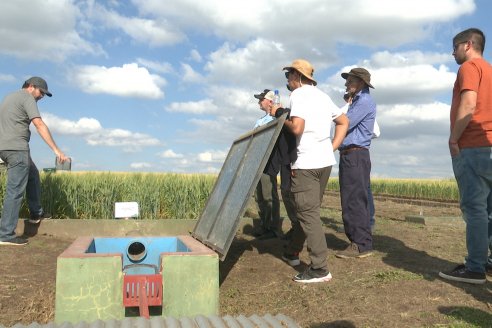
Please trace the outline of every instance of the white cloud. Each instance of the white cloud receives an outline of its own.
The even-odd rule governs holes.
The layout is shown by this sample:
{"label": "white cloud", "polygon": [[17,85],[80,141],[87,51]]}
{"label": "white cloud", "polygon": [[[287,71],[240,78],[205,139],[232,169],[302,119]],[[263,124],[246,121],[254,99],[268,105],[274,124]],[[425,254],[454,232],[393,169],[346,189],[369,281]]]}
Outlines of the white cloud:
{"label": "white cloud", "polygon": [[40,1],[19,0],[15,1],[2,1],[0,7],[0,38],[1,42],[0,53],[7,55],[30,60],[45,60],[61,62],[70,56],[87,54],[94,55],[100,55],[104,53],[100,46],[82,38],[77,29],[77,23],[81,16],[79,9],[71,0],[52,0]]}
{"label": "white cloud", "polygon": [[447,62],[454,62],[453,57],[448,54],[418,51],[417,50],[404,52],[391,52],[387,50],[374,53],[368,61],[372,67],[378,69],[388,67],[405,67],[417,65],[432,65],[436,64],[440,65]]}
{"label": "white cloud", "polygon": [[163,158],[174,159],[181,159],[184,157],[183,154],[179,154],[174,152],[172,149],[170,149],[163,151],[159,156]]}
{"label": "white cloud", "polygon": [[263,39],[256,39],[246,44],[243,48],[237,48],[229,43],[223,44],[220,48],[209,55],[209,60],[205,65],[204,69],[209,73],[208,78],[211,82],[224,84],[226,83],[243,87],[269,83],[276,80],[276,83],[286,83],[281,68],[288,64],[292,61],[292,55],[284,49],[280,43]]}
{"label": "white cloud", "polygon": [[171,64],[167,62],[158,62],[141,58],[137,58],[137,63],[141,65],[159,73],[166,73],[164,74],[172,73],[174,70]]}
{"label": "white cloud", "polygon": [[91,134],[86,137],[88,144],[94,146],[100,146],[123,147],[127,151],[131,151],[131,152],[139,150],[142,147],[152,146],[156,146],[160,144],[159,140],[150,136],[145,134],[132,132],[127,130],[119,129],[105,129],[103,131]]}
{"label": "white cloud", "polygon": [[66,135],[86,135],[97,132],[101,131],[103,129],[99,121],[93,118],[82,118],[76,121],[72,121],[67,119],[60,118],[54,115],[46,112],[43,116],[43,120],[45,121],[52,132],[58,133]]}
{"label": "white cloud", "polygon": [[[452,56],[441,54],[430,54],[429,56],[436,65],[422,63],[427,54],[419,51],[415,51],[406,53],[393,53],[387,51],[374,54],[370,59],[363,59],[351,66],[343,67],[326,80],[326,85],[322,81],[319,87],[329,93],[338,104],[341,105],[341,96],[345,89],[344,85],[345,81],[341,76],[341,72],[347,72],[351,69],[358,66],[366,68],[371,74],[371,84],[376,88],[370,90],[378,105],[385,104],[410,103],[413,104],[427,104],[433,102],[437,95],[447,93],[452,89],[456,76],[456,72],[451,72],[449,68],[443,64],[439,64],[438,58],[445,59]],[[383,62],[388,63],[383,66]]]}
{"label": "white cloud", "polygon": [[219,109],[210,99],[206,99],[200,101],[192,102],[172,103],[166,107],[166,111],[171,112],[189,113],[198,114],[208,114],[217,113]]}
{"label": "white cloud", "polygon": [[183,73],[182,76],[182,81],[188,83],[200,83],[204,82],[204,77],[198,73],[188,64],[182,63],[181,65]]}
{"label": "white cloud", "polygon": [[84,92],[91,93],[103,93],[126,97],[131,97],[157,99],[165,97],[160,87],[166,84],[165,80],[159,76],[154,74],[150,74],[146,68],[140,67],[135,63],[130,64],[125,64],[121,67],[112,67],[96,66],[92,65],[88,66],[81,66],[75,67],[73,74],[73,79],[81,88]]}
{"label": "white cloud", "polygon": [[388,124],[399,125],[410,122],[413,123],[417,121],[427,121],[446,122],[449,118],[450,105],[442,103],[435,102],[429,104],[419,105],[401,104],[390,106],[378,106],[378,120],[382,122],[387,122]]}
{"label": "white cloud", "polygon": [[96,4],[94,8],[95,17],[103,24],[108,27],[118,29],[124,32],[134,40],[140,43],[146,44],[152,47],[171,45],[178,43],[184,40],[187,37],[172,24],[172,23],[165,19],[152,19],[137,17],[126,17],[113,10],[106,10],[103,6]]}
{"label": "white cloud", "polygon": [[152,166],[152,164],[145,162],[135,162],[130,164],[130,168],[135,169],[142,169],[151,168]]}
{"label": "white cloud", "polygon": [[61,118],[49,113],[44,113],[43,118],[52,133],[57,133],[70,136],[82,136],[90,146],[100,146],[121,147],[126,151],[137,151],[144,147],[157,146],[161,144],[159,140],[146,134],[139,133],[121,129],[107,129],[102,127],[98,120],[91,118],[82,118],[75,122]]}
{"label": "white cloud", "polygon": [[202,62],[202,57],[199,51],[195,49],[192,49],[190,52],[190,59],[196,62]]}
{"label": "white cloud", "polygon": [[199,162],[210,163],[223,163],[228,153],[224,151],[220,151],[216,150],[217,151],[207,151],[200,153],[197,155],[197,159]]}
{"label": "white cloud", "polygon": [[[336,0],[311,0],[306,3],[295,0],[273,0],[266,2],[260,0],[240,1],[230,1],[214,0],[198,2],[191,0],[162,1],[156,0],[133,0],[143,15],[150,15],[159,19],[166,19],[172,21],[182,30],[194,30],[206,35],[213,34],[230,41],[245,41],[255,38],[264,38],[280,42],[288,49],[294,48],[299,53],[314,55],[324,53],[325,57],[330,54],[329,50],[341,39],[350,44],[373,46],[382,45],[392,47],[430,36],[433,32],[431,24],[437,24],[451,20],[463,15],[472,13],[475,9],[473,0],[438,0],[430,2],[426,0],[404,1],[383,0],[369,6],[362,0],[343,2]],[[306,12],[306,6],[313,9]],[[388,26],[392,28],[388,34]]]}
{"label": "white cloud", "polygon": [[10,74],[1,74],[0,72],[0,82],[14,82],[16,80],[14,76]]}

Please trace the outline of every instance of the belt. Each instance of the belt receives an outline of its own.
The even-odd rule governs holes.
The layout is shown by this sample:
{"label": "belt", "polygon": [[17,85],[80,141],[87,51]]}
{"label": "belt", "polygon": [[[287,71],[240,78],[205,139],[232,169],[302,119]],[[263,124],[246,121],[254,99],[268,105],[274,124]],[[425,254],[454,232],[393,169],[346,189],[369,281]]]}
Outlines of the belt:
{"label": "belt", "polygon": [[345,154],[352,151],[361,150],[368,149],[363,147],[357,146],[350,146],[346,148],[345,148],[342,150],[340,150],[340,154]]}

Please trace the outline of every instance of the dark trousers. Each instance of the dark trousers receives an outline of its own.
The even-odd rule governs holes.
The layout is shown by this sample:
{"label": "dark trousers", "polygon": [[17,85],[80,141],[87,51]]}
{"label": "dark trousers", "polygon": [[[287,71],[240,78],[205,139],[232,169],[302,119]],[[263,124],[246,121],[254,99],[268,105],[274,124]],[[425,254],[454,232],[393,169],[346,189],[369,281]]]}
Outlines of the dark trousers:
{"label": "dark trousers", "polygon": [[357,244],[360,252],[372,250],[372,234],[370,228],[370,213],[368,195],[368,191],[370,180],[371,163],[369,149],[357,149],[340,153],[339,178],[342,213],[342,217],[347,238],[353,243]]}
{"label": "dark trousers", "polygon": [[265,230],[271,230],[275,232],[280,231],[280,205],[277,184],[277,177],[263,173],[257,185],[255,197],[258,205],[262,228]]}

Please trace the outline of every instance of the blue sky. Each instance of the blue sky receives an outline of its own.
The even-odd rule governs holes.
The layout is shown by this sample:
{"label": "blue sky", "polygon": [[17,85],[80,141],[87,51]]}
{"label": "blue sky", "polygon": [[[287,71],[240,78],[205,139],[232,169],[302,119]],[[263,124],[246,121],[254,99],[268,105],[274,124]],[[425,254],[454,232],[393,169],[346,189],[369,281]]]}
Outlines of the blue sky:
{"label": "blue sky", "polygon": [[[46,78],[53,97],[40,100],[38,106],[58,145],[73,161],[72,169],[79,171],[101,171],[218,173],[233,140],[250,130],[262,114],[253,95],[265,88],[279,89],[283,103],[287,103],[288,95],[282,68],[297,58],[305,58],[313,64],[318,87],[327,92],[341,107],[345,82],[339,74],[357,66],[365,67],[372,73],[373,95],[378,105],[377,118],[381,128],[381,137],[372,143],[372,177],[415,178],[442,178],[453,177],[447,145],[451,91],[458,67],[452,56],[452,36],[464,29],[478,26],[488,37],[492,35],[492,24],[487,16],[492,10],[491,2],[484,0],[381,0],[369,2],[361,0],[251,0],[247,1],[225,0],[131,0],[125,1],[5,0],[0,2],[0,96],[18,89],[28,77],[35,75]],[[31,142],[32,157],[40,169],[54,166],[54,154],[33,130]],[[486,43],[485,58],[491,62],[491,45]]]}

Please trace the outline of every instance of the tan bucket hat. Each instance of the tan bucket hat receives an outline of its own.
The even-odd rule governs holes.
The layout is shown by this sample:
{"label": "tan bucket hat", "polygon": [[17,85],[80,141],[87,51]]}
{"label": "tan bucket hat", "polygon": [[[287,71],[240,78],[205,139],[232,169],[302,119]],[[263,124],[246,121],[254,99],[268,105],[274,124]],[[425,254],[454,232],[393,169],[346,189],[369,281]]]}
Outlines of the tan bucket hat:
{"label": "tan bucket hat", "polygon": [[306,60],[302,59],[295,59],[290,66],[286,66],[281,70],[289,70],[294,69],[310,80],[314,82],[315,87],[317,84],[313,77],[314,69],[312,65]]}

